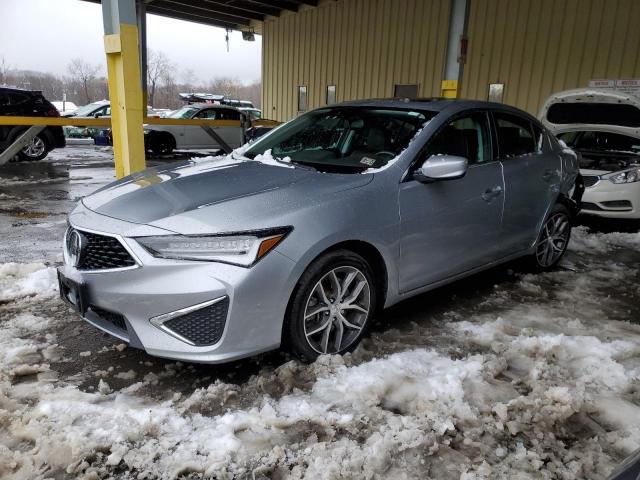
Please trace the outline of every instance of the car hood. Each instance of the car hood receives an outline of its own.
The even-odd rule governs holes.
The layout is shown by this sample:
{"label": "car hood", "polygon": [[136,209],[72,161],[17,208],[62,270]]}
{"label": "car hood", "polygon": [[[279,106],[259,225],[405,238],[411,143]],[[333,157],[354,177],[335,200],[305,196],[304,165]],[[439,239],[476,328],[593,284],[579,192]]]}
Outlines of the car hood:
{"label": "car hood", "polygon": [[[559,92],[552,95],[544,102],[538,117],[546,127],[556,135],[565,132],[579,130],[595,130],[622,134],[640,138],[640,98],[620,91],[589,88],[583,88]],[[609,112],[602,110],[607,104],[616,109]],[[571,108],[579,105],[579,108]]]}
{"label": "car hood", "polygon": [[190,161],[171,164],[163,168],[151,168],[108,185],[83,199],[83,204],[89,209],[97,213],[128,222],[151,225],[180,233],[191,234],[213,231],[225,231],[256,228],[271,224],[272,217],[282,215],[284,211],[299,208],[337,192],[359,187],[371,181],[373,175],[345,174],[328,174],[305,168],[269,165],[256,161],[234,159],[229,156],[210,160]]}

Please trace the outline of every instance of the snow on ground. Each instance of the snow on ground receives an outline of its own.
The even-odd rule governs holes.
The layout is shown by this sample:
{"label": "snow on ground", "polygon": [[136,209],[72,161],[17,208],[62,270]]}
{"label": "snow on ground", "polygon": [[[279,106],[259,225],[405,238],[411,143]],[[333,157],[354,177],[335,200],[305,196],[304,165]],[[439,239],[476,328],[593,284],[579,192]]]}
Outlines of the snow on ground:
{"label": "snow on ground", "polygon": [[8,479],[53,478],[174,478],[196,473],[217,478],[432,478],[436,479],[551,478],[603,478],[621,458],[640,445],[640,326],[623,320],[626,299],[602,295],[608,284],[637,282],[637,264],[619,263],[588,254],[587,247],[598,253],[636,246],[639,234],[592,234],[577,228],[571,246],[578,253],[566,261],[565,268],[542,275],[518,274],[514,283],[497,285],[482,301],[453,303],[442,319],[410,326],[400,336],[393,329],[374,334],[352,355],[322,357],[310,366],[291,361],[235,385],[218,380],[184,395],[177,393],[161,401],[145,395],[145,388],[159,379],[152,373],[141,378],[132,371],[119,374],[135,382],[121,389],[111,387],[119,377],[101,373],[97,392],[84,391],[51,371],[49,364],[62,354],[51,320],[28,312],[37,302],[53,302],[54,274],[44,265],[1,264],[0,269],[1,302],[19,305],[0,322],[0,477]]}

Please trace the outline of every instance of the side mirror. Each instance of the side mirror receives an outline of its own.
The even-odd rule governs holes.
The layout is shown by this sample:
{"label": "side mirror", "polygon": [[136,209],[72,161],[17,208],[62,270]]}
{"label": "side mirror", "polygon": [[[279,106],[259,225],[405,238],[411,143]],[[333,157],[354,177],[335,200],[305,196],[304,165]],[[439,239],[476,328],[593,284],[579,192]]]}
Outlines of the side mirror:
{"label": "side mirror", "polygon": [[468,159],[464,157],[449,155],[431,155],[414,174],[414,178],[418,181],[426,183],[441,180],[451,180],[461,178],[466,174],[468,166]]}
{"label": "side mirror", "polygon": [[98,118],[102,116],[102,113],[95,113],[94,116],[94,118]]}

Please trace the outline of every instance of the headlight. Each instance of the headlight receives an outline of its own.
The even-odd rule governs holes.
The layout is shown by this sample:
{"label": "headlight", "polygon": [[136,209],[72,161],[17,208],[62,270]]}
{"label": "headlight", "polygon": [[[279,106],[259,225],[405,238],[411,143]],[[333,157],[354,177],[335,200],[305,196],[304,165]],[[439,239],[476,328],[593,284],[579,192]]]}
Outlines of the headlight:
{"label": "headlight", "polygon": [[619,172],[612,175],[608,178],[612,183],[617,184],[632,183],[640,181],[640,167],[631,169]]}
{"label": "headlight", "polygon": [[280,228],[224,235],[190,236],[175,235],[163,236],[139,237],[135,239],[154,257],[188,260],[211,261],[226,263],[248,267],[252,265],[263,257],[285,238],[287,234],[291,231],[291,227]]}

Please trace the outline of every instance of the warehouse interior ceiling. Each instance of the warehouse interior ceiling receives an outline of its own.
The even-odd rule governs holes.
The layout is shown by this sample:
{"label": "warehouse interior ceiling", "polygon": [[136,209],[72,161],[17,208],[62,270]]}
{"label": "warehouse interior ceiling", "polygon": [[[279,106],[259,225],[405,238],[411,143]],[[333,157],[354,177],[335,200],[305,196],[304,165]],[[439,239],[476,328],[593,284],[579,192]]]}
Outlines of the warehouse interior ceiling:
{"label": "warehouse interior ceiling", "polygon": [[[145,2],[147,13],[234,30],[250,30],[258,22],[262,22],[268,16],[279,17],[283,11],[297,12],[301,6],[317,6],[319,0],[140,0]],[[100,0],[84,0],[94,3],[101,3]]]}

